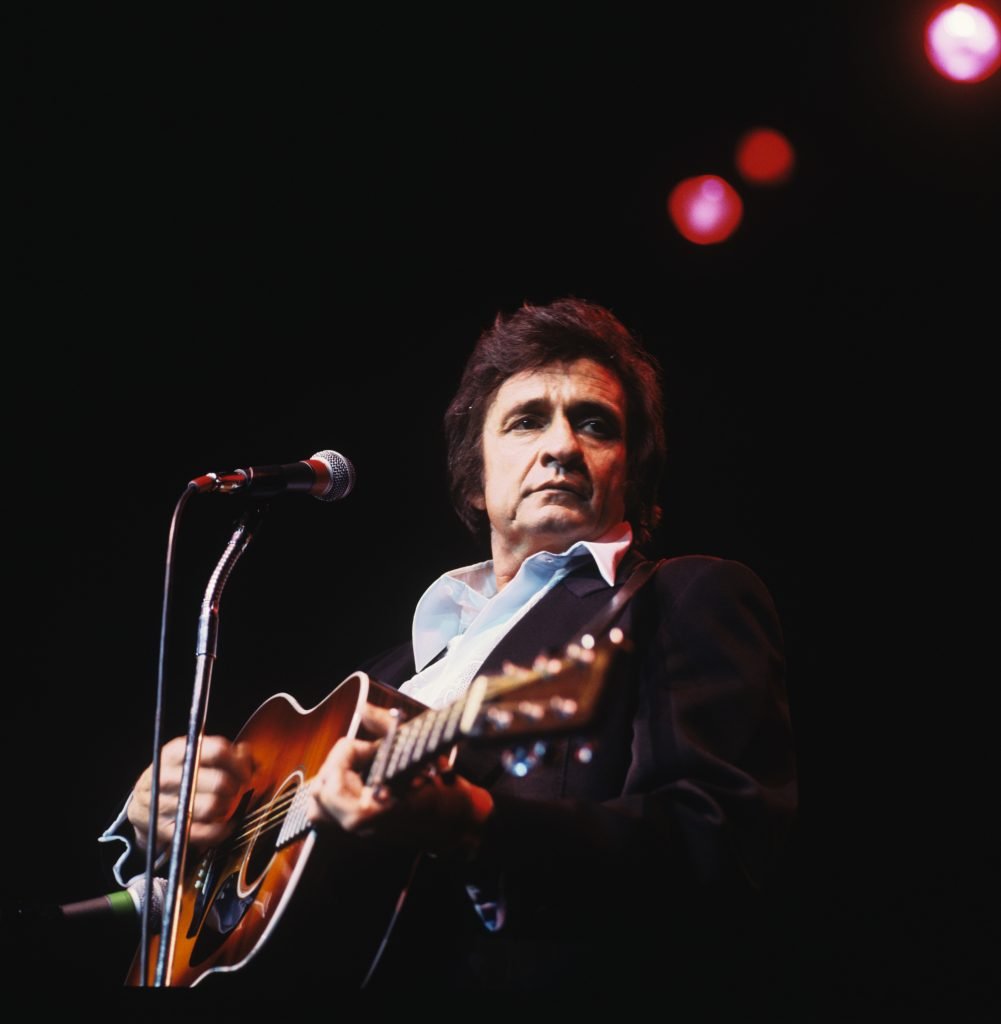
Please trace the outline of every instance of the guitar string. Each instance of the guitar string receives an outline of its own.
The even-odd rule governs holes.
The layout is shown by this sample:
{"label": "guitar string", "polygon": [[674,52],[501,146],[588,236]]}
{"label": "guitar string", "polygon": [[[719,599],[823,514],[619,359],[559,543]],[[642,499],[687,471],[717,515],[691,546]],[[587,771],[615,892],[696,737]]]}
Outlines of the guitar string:
{"label": "guitar string", "polygon": [[[303,786],[298,786],[280,799],[263,807],[246,818],[243,824],[245,831],[231,840],[231,849],[238,850],[247,845],[258,832],[268,830],[283,821]],[[410,730],[397,733],[397,740],[394,746],[401,749],[410,736]],[[394,777],[411,765],[408,763],[399,765],[394,773]],[[420,719],[415,719],[410,724],[415,723]],[[423,754],[428,754],[426,749]]]}
{"label": "guitar string", "polygon": [[[252,838],[259,832],[268,830],[284,821],[290,808],[304,786],[299,786],[287,795],[264,807],[247,818],[244,823],[245,830],[232,840],[232,849],[237,850],[247,845]],[[394,776],[399,774],[409,765],[399,765]]]}
{"label": "guitar string", "polygon": [[[394,751],[390,751],[387,760],[391,757],[396,748],[402,749],[405,739],[413,734],[415,726],[429,714],[433,717],[440,717],[444,712],[456,710],[454,704],[445,708],[423,713],[405,723],[397,735]],[[509,689],[523,685],[523,680],[516,677],[491,680],[486,689],[483,698],[485,702]],[[270,811],[270,807],[265,807],[251,815],[245,820],[245,824],[253,824],[258,817],[266,817]],[[433,731],[433,727],[428,729],[429,733]],[[535,672],[529,675],[539,675]],[[461,702],[465,704],[465,697]]]}
{"label": "guitar string", "polygon": [[[231,848],[235,850],[245,847],[258,832],[269,830],[284,820],[301,788],[297,786],[289,795],[269,804],[250,815],[243,823],[244,831],[232,840]],[[433,717],[439,716],[443,711],[454,712],[454,703],[447,708],[423,713],[410,720],[397,734],[393,750],[388,753],[386,760],[390,761],[397,748],[402,753],[408,740],[420,732],[419,722],[429,714]],[[508,677],[490,680],[482,698],[484,702],[511,689],[520,688],[525,682],[524,675],[538,676],[539,672],[524,672]],[[408,759],[393,772],[393,777],[412,765]],[[429,752],[425,748],[421,756],[426,757]],[[463,698],[461,702],[464,706],[467,700]],[[428,731],[433,733],[433,724]]]}
{"label": "guitar string", "polygon": [[[288,810],[301,788],[297,786],[295,789],[289,791],[288,795],[264,806],[250,815],[244,820],[243,825],[246,830],[234,841],[238,842],[251,835],[260,828],[266,828],[273,824],[276,814],[280,816]],[[402,730],[398,735],[397,746],[401,742],[400,738],[403,734]]]}

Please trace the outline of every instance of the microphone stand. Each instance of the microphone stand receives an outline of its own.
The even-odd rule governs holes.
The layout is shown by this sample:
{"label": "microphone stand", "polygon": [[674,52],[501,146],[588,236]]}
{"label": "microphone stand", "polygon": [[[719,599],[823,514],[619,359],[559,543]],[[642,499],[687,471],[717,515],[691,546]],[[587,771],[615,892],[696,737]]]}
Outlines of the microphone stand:
{"label": "microphone stand", "polygon": [[219,607],[222,591],[233,569],[263,518],[264,510],[255,506],[241,517],[207,585],[199,619],[196,649],[196,666],[175,826],[172,841],[161,933],[153,987],[163,987],[169,962],[172,958],[176,933],[180,894],[180,881],[186,856],[194,799],[194,776],[204,730],[212,671],[216,656],[219,622]]}

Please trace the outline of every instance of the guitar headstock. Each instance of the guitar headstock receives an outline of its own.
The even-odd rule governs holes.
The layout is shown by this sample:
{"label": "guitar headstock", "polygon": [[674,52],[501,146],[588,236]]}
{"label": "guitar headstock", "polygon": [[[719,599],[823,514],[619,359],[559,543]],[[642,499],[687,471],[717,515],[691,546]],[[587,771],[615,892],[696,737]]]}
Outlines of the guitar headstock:
{"label": "guitar headstock", "polygon": [[470,687],[460,731],[469,739],[506,741],[517,738],[583,730],[593,721],[599,710],[613,664],[629,646],[621,629],[615,628],[599,641],[588,635],[569,645],[559,657],[540,656],[530,668],[507,666],[503,674],[477,677]]}
{"label": "guitar headstock", "polygon": [[367,779],[367,785],[376,787],[416,772],[431,759],[460,740],[491,743],[582,730],[597,717],[613,664],[628,646],[622,630],[612,629],[600,642],[588,635],[569,645],[559,657],[539,657],[531,668],[507,667],[503,674],[477,676],[461,699],[443,708],[429,709],[403,723],[393,725],[380,744]]}

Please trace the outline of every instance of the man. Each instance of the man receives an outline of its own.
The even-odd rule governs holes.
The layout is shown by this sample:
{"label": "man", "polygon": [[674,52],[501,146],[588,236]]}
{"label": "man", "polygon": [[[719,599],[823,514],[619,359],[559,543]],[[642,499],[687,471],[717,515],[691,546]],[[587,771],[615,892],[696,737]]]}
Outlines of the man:
{"label": "man", "polygon": [[[585,758],[574,738],[557,741],[525,779],[501,772],[499,756],[460,757],[455,770],[424,775],[406,790],[390,794],[364,784],[379,739],[342,738],[312,782],[309,818],[328,834],[355,834],[358,844],[395,844],[426,852],[372,984],[429,979],[446,988],[572,992],[696,984],[749,959],[746,910],[766,878],[795,807],[796,791],[778,622],[768,592],[746,567],[713,558],[687,557],[664,561],[616,619],[634,648],[627,670],[609,682],[615,689]],[[447,706],[464,694],[473,679],[560,649],[603,609],[645,560],[637,550],[658,520],[657,489],[665,450],[657,364],[607,310],[575,299],[501,316],[478,342],[445,419],[453,497],[466,525],[488,528],[492,560],[445,574],[423,595],[415,614],[412,641],[364,666],[371,676],[432,707]],[[191,838],[196,846],[217,842],[250,770],[250,752],[217,736],[204,743]],[[164,749],[162,822],[169,822],[184,744],[175,740]],[[148,769],[137,785],[126,814],[143,845],[150,798]],[[377,737],[390,727],[386,712],[370,709],[365,722]]]}

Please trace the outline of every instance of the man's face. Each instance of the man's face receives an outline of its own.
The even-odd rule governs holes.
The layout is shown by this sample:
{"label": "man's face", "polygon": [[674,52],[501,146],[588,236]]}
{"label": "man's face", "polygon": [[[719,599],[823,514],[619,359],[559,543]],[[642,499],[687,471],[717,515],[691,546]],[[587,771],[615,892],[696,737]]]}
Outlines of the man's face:
{"label": "man's face", "polygon": [[563,551],[578,540],[594,540],[625,518],[626,458],[626,397],[617,375],[591,359],[580,359],[568,364],[557,363],[511,376],[499,388],[486,412],[482,441],[484,492],[476,504],[488,513],[494,559],[517,565],[536,550]]}

